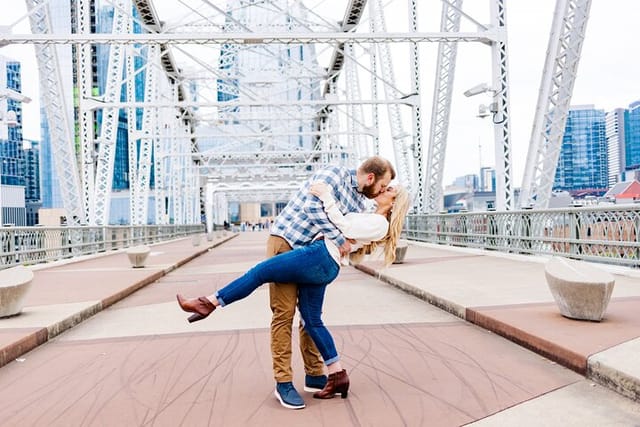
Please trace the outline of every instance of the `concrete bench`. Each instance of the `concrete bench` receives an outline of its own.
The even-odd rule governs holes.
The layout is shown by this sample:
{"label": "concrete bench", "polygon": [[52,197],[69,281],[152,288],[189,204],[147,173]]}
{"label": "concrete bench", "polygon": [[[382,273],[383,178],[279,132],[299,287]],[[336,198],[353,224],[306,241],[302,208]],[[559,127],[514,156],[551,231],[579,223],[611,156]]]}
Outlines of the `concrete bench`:
{"label": "concrete bench", "polygon": [[34,275],[31,270],[22,266],[18,266],[0,271],[0,318],[16,315],[20,313],[24,305],[24,301],[27,293],[31,286]]}
{"label": "concrete bench", "polygon": [[138,246],[132,247],[127,250],[127,255],[131,264],[133,268],[140,268],[144,267],[146,259],[150,252],[150,248],[145,245]]}
{"label": "concrete bench", "polygon": [[569,318],[582,320],[601,321],[604,316],[607,307],[615,284],[615,279],[611,274],[586,263],[559,257],[553,257],[545,266],[545,274],[548,285],[562,315]]}

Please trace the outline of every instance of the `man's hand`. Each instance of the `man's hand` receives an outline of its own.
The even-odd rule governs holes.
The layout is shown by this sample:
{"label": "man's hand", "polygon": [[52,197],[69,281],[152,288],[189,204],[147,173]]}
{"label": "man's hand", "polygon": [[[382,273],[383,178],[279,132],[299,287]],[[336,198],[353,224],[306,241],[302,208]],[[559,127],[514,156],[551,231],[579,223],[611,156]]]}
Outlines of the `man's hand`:
{"label": "man's hand", "polygon": [[340,253],[341,257],[343,257],[347,255],[351,252],[351,242],[348,240],[346,240],[344,244],[341,246],[339,248]]}

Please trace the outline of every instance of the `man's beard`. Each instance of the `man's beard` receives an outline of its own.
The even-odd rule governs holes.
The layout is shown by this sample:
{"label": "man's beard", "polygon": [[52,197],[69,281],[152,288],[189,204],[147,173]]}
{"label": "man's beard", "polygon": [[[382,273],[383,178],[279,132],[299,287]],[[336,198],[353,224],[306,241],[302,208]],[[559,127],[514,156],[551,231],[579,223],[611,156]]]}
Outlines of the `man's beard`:
{"label": "man's beard", "polygon": [[374,192],[376,183],[374,182],[373,184],[364,186],[362,190],[362,194],[366,197],[370,199],[372,199],[378,196],[380,192]]}

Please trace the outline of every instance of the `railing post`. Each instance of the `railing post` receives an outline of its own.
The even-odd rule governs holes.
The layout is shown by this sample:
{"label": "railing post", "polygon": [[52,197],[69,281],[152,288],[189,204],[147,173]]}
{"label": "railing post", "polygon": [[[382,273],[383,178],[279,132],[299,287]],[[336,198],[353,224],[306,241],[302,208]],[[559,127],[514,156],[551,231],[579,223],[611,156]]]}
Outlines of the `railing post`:
{"label": "railing post", "polygon": [[487,240],[490,249],[496,249],[497,245],[497,221],[495,213],[488,213],[488,234],[489,238]]}
{"label": "railing post", "polygon": [[579,255],[581,251],[580,245],[577,241],[579,240],[580,236],[580,220],[578,212],[570,212],[569,218],[570,244],[570,248],[569,253]]}
{"label": "railing post", "polygon": [[[532,234],[531,230],[532,226],[531,214],[528,212],[524,212],[522,215],[522,225],[521,238],[523,242],[523,248],[525,249],[525,253],[531,253],[532,243]],[[530,207],[526,209],[531,209]]]}

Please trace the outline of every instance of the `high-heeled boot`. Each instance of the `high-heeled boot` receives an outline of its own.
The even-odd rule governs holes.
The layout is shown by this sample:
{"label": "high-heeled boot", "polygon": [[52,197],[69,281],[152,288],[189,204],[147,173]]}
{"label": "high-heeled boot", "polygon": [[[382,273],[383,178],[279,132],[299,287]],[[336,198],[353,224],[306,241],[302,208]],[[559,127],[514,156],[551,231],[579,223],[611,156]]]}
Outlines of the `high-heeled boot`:
{"label": "high-heeled boot", "polygon": [[349,385],[349,379],[347,373],[345,369],[343,370],[329,375],[325,387],[321,391],[314,393],[313,397],[320,399],[329,399],[333,398],[336,394],[340,394],[342,398],[346,398],[348,393]]}
{"label": "high-heeled boot", "polygon": [[205,318],[215,310],[216,306],[207,298],[203,296],[196,299],[186,299],[179,294],[177,294],[176,297],[180,306],[184,311],[194,313],[187,320],[191,323]]}

